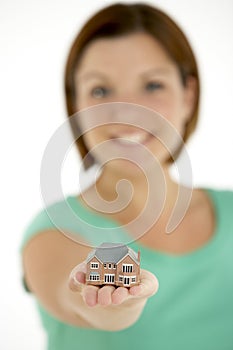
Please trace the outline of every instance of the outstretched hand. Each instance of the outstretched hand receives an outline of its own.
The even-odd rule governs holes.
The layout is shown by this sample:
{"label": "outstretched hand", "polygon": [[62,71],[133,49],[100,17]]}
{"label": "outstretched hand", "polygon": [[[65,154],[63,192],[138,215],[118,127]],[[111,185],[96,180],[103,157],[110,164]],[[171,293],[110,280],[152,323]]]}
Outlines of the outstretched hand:
{"label": "outstretched hand", "polygon": [[116,305],[120,305],[128,301],[134,302],[139,299],[146,299],[150,297],[156,293],[158,289],[159,284],[157,279],[154,274],[146,270],[141,269],[140,278],[140,284],[129,288],[112,286],[112,285],[99,286],[87,285],[85,284],[86,276],[86,263],[84,262],[75,267],[72,271],[69,278],[69,286],[72,291],[81,293],[83,299],[87,306],[92,307],[98,305],[105,306]]}

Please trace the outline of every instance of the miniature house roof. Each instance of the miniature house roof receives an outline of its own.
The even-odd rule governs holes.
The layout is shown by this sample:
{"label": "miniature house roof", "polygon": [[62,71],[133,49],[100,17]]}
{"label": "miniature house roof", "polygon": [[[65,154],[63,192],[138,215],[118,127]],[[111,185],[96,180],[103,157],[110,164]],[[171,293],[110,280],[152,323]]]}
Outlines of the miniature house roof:
{"label": "miniature house roof", "polygon": [[138,258],[135,252],[130,248],[123,244],[119,243],[102,243],[102,244],[90,253],[87,258],[87,262],[89,262],[94,256],[103,263],[107,263],[109,262],[113,263],[117,263],[123,258],[127,255],[129,255],[138,265],[139,263]]}

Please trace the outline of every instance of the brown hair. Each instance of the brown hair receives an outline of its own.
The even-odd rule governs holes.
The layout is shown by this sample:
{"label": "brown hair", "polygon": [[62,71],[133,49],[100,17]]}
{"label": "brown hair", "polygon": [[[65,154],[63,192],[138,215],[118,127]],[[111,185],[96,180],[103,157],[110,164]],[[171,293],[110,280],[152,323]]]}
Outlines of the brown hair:
{"label": "brown hair", "polygon": [[[188,77],[192,76],[196,78],[197,84],[196,102],[194,107],[192,116],[186,125],[186,129],[183,137],[184,143],[188,139],[195,129],[197,123],[200,91],[200,86],[197,65],[193,52],[187,39],[182,31],[170,17],[160,10],[149,5],[140,3],[130,4],[126,4],[116,3],[101,10],[88,20],[75,39],[69,53],[65,69],[65,92],[68,117],[72,116],[77,111],[75,105],[76,93],[75,89],[74,74],[78,64],[86,47],[90,42],[99,38],[110,37],[114,37],[137,32],[144,32],[149,34],[155,38],[163,47],[172,60],[176,63],[179,69],[182,81],[185,86]],[[75,141],[82,158],[86,157],[88,150],[81,136]],[[89,152],[84,163],[84,167],[87,168],[95,162]],[[76,135],[75,129],[79,128],[77,124],[71,123],[73,134]],[[172,157],[177,158],[182,148],[182,144]],[[172,162],[174,158],[171,158],[167,161]]]}

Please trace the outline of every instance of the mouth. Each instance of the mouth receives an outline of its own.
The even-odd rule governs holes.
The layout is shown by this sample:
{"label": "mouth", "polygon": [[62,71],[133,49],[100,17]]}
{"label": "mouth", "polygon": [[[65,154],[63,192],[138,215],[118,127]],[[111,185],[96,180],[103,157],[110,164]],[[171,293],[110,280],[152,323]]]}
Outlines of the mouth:
{"label": "mouth", "polygon": [[132,146],[136,147],[139,143],[141,145],[145,145],[152,140],[155,136],[152,134],[148,132],[144,133],[135,132],[133,133],[124,133],[117,135],[112,136],[112,140],[119,145],[132,147]]}

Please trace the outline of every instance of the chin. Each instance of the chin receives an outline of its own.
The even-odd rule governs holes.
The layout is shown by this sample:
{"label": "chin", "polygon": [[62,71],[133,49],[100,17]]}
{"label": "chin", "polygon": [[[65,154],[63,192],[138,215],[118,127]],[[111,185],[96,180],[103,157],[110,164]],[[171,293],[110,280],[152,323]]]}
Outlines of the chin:
{"label": "chin", "polygon": [[[108,168],[115,174],[116,174],[121,177],[138,178],[142,176],[146,176],[147,171],[153,169],[153,165],[151,163],[146,165],[145,161],[142,165],[140,165],[132,161],[123,159],[119,159],[117,160],[111,161],[111,165],[109,161]],[[156,168],[158,168],[158,163],[158,162],[155,163],[157,164]],[[160,166],[159,166],[160,169],[162,167]]]}

